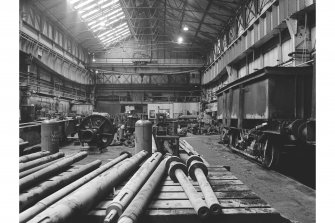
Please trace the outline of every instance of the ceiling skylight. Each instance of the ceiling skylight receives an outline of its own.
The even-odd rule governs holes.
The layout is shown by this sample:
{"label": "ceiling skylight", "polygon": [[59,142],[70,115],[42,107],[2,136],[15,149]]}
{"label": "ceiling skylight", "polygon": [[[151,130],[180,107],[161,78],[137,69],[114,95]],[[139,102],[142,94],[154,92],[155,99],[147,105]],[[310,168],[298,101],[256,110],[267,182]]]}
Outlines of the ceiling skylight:
{"label": "ceiling skylight", "polygon": [[128,25],[124,19],[125,17],[124,13],[118,0],[68,0],[74,10],[78,12],[82,20],[87,23],[88,26],[96,38],[98,38],[102,44],[106,47],[123,39],[130,35],[130,31]]}

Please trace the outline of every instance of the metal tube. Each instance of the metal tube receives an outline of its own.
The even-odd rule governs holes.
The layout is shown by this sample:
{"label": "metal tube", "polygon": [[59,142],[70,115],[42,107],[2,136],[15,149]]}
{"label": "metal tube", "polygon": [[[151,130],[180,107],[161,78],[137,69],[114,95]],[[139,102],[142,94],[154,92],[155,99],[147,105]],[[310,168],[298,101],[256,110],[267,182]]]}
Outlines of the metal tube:
{"label": "metal tube", "polygon": [[86,157],[89,154],[86,152],[79,152],[77,154],[55,163],[47,167],[29,175],[20,179],[19,181],[19,185],[20,191],[46,178],[51,176],[59,171],[60,171],[68,167],[74,163]]}
{"label": "metal tube", "polygon": [[64,222],[68,221],[68,219],[76,214],[84,213],[91,209],[93,206],[95,204],[105,197],[112,189],[115,186],[119,183],[140,165],[140,163],[148,156],[148,152],[143,150],[138,153],[131,158],[125,160],[109,170],[101,174],[66,197],[65,197],[42,212],[29,221],[31,223],[37,222],[42,223],[48,222],[49,223]]}
{"label": "metal tube", "polygon": [[204,194],[205,200],[209,208],[210,213],[213,215],[217,215],[221,213],[222,211],[220,203],[217,198],[208,181],[206,177],[208,173],[208,170],[202,159],[198,156],[195,155],[189,156],[186,154],[180,154],[181,160],[187,165],[188,169],[188,174],[192,179],[193,180],[198,182],[202,192]]}
{"label": "metal tube", "polygon": [[[177,168],[174,173],[178,181],[181,185],[190,201],[191,204],[198,215],[199,216],[202,218],[208,217],[207,216],[209,211],[206,205],[206,204],[196,190],[185,174],[181,169]],[[175,165],[173,161],[171,164],[171,165]]]}
{"label": "metal tube", "polygon": [[158,152],[156,142],[154,137],[152,134],[152,153]]}
{"label": "metal tube", "polygon": [[61,153],[58,153],[44,157],[37,159],[34,160],[29,162],[21,163],[19,165],[19,172],[21,172],[37,166],[54,160],[58,159],[62,157],[64,157],[64,153],[60,152]]}
{"label": "metal tube", "polygon": [[48,151],[40,151],[42,152],[31,153],[33,154],[26,155],[19,157],[19,163],[23,163],[33,160],[49,155],[50,155],[50,152]]}
{"label": "metal tube", "polygon": [[145,182],[149,177],[157,166],[161,160],[162,154],[158,152],[156,152],[148,159],[132,177],[108,206],[106,210],[106,216],[103,223],[107,223],[114,222],[122,214],[125,208],[131,201],[135,196],[138,191]]}
{"label": "metal tube", "polygon": [[86,183],[105,171],[112,167],[118,163],[131,156],[129,153],[123,153],[118,157],[109,162],[83,177],[68,185],[47,197],[41,200],[35,204],[35,205],[19,214],[20,222],[21,223],[22,223],[26,222],[32,218],[36,215],[44,210],[62,198],[75,190]]}
{"label": "metal tube", "polygon": [[223,212],[222,211],[220,203],[217,198],[208,181],[204,173],[201,168],[196,168],[195,171],[195,175],[200,187],[203,194],[204,194],[205,200],[209,208],[211,214],[216,215],[217,215]]}
{"label": "metal tube", "polygon": [[151,198],[164,175],[166,167],[166,159],[164,159],[158,166],[153,173],[146,182],[126,209],[120,217],[118,223],[126,223],[124,222],[131,223],[136,222],[138,218],[145,209],[149,203]]}
{"label": "metal tube", "polygon": [[62,160],[68,157],[62,157],[62,158],[46,163],[35,167],[19,173],[19,177],[20,179],[28,175],[44,168]]}
{"label": "metal tube", "polygon": [[66,173],[53,181],[46,181],[24,193],[20,194],[19,199],[20,211],[24,210],[30,207],[37,202],[43,198],[51,194],[62,187],[76,180],[97,168],[101,165],[101,160],[97,160],[85,165],[83,165],[74,171],[67,173]]}
{"label": "metal tube", "polygon": [[190,155],[198,155],[199,157],[199,153],[197,153],[194,149],[187,141],[183,140],[181,140],[180,143],[181,147]]}

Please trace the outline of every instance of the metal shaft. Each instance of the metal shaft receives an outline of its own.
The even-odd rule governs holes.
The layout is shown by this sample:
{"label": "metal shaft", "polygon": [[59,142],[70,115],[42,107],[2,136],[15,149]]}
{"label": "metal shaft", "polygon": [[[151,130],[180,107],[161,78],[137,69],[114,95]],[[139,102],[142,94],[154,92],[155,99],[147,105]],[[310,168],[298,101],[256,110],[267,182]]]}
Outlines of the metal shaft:
{"label": "metal shaft", "polygon": [[156,142],[154,137],[152,134],[152,153],[158,152]]}
{"label": "metal shaft", "polygon": [[[181,169],[176,169],[175,171],[175,175],[185,192],[190,201],[190,202],[197,214],[201,217],[206,217],[208,213],[208,209],[205,202],[203,200],[194,187],[185,174]],[[171,165],[173,165],[172,162]]]}
{"label": "metal shaft", "polygon": [[209,208],[211,214],[214,215],[220,214],[222,212],[220,203],[217,198],[206,177],[208,173],[208,170],[202,159],[198,156],[194,155],[190,156],[184,153],[181,153],[180,156],[181,160],[187,165],[188,169],[188,174],[193,180],[198,182],[202,192],[204,194],[205,200]]}
{"label": "metal shaft", "polygon": [[58,159],[62,157],[64,157],[64,153],[60,152],[61,153],[58,153],[44,157],[30,161],[31,162],[20,163],[19,166],[19,171],[21,172],[37,166],[54,160]]}
{"label": "metal shaft", "polygon": [[156,152],[147,160],[133,176],[127,183],[113,200],[107,207],[106,212],[106,216],[103,223],[107,223],[114,222],[122,214],[125,208],[131,201],[135,196],[138,191],[145,182],[149,177],[157,166],[161,160],[162,154],[158,152]]}
{"label": "metal shaft", "polygon": [[88,183],[82,186],[66,197],[60,200],[44,211],[39,214],[29,221],[31,223],[46,223],[67,222],[69,218],[78,214],[86,213],[89,210],[98,202],[111,192],[112,189],[140,165],[140,163],[148,156],[148,152],[143,150],[138,153],[130,158],[125,160],[109,170],[101,174],[97,177],[92,180]]}
{"label": "metal shaft", "polygon": [[140,190],[136,195],[135,197],[120,217],[118,223],[131,223],[136,222],[138,218],[145,209],[149,203],[156,189],[163,177],[165,172],[166,164],[166,159],[164,159],[158,166],[150,177]]}
{"label": "metal shaft", "polygon": [[195,170],[195,175],[200,187],[203,194],[204,194],[205,200],[210,210],[210,213],[214,215],[216,215],[222,212],[221,206],[220,203],[217,198],[208,181],[205,175],[202,170],[203,169],[197,168]]}
{"label": "metal shaft", "polygon": [[56,179],[52,181],[46,181],[31,189],[23,193],[19,196],[20,211],[24,210],[30,207],[38,201],[54,192],[64,186],[70,183],[88,173],[99,167],[101,165],[101,161],[99,159],[88,164],[82,166],[72,172],[66,173]]}
{"label": "metal shaft", "polygon": [[62,157],[62,158],[46,163],[35,167],[19,173],[19,177],[20,179],[28,175],[44,168],[62,160],[68,157]]}
{"label": "metal shaft", "polygon": [[33,160],[49,155],[50,155],[50,152],[48,151],[40,151],[42,152],[38,152],[27,155],[21,156],[19,159],[19,163],[23,163]]}
{"label": "metal shaft", "polygon": [[199,153],[197,153],[194,149],[187,141],[183,140],[180,141],[180,145],[188,154],[189,155],[199,155]]}
{"label": "metal shaft", "polygon": [[117,164],[125,159],[131,155],[129,153],[125,153],[123,154],[109,162],[83,177],[68,185],[64,187],[56,192],[45,198],[36,203],[35,205],[19,214],[20,222],[21,223],[22,223],[26,222],[32,218],[36,215],[44,210],[65,196],[72,192],[78,188],[91,180],[100,174]]}
{"label": "metal shaft", "polygon": [[68,167],[74,163],[86,157],[89,154],[86,152],[79,152],[77,154],[55,163],[47,167],[29,175],[20,179],[19,184],[19,185],[20,190],[26,189],[28,187],[46,178],[51,176],[59,171],[60,171]]}

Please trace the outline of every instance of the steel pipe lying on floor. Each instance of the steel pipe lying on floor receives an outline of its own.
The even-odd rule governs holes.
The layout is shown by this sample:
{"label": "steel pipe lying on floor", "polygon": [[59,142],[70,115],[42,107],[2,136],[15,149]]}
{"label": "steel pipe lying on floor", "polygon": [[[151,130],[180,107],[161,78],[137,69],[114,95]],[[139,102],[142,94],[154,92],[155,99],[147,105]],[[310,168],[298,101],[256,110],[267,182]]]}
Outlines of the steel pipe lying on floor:
{"label": "steel pipe lying on floor", "polygon": [[180,140],[180,148],[181,146],[183,150],[184,149],[186,152],[187,153],[190,155],[195,155],[200,156],[188,142],[184,140]]}
{"label": "steel pipe lying on floor", "polygon": [[19,199],[19,205],[20,211],[24,210],[30,207],[43,198],[49,195],[62,187],[67,185],[83,176],[97,168],[101,165],[101,161],[99,159],[88,164],[80,166],[79,168],[67,173],[63,173],[63,175],[52,181],[46,181],[37,186],[33,188],[32,188],[24,193],[20,194]]}
{"label": "steel pipe lying on floor", "polygon": [[26,155],[19,157],[19,163],[23,163],[33,160],[50,155],[50,152],[48,151],[40,151],[42,152],[31,153],[33,154]]}
{"label": "steel pipe lying on floor", "polygon": [[119,157],[116,158],[83,177],[68,185],[64,187],[56,192],[45,198],[36,203],[35,205],[19,214],[20,222],[21,223],[22,223],[26,222],[31,219],[39,213],[46,209],[46,208],[50,206],[75,190],[86,183],[90,181],[100,174],[104,172],[112,167],[117,164],[129,157],[131,157],[131,154],[127,152],[122,152]]}
{"label": "steel pipe lying on floor", "polygon": [[168,173],[171,179],[175,182],[179,182],[182,187],[184,190],[191,204],[198,215],[198,216],[202,218],[206,218],[209,214],[209,210],[206,204],[203,200],[187,177],[187,168],[185,164],[183,164],[180,158],[176,156],[170,156],[167,161],[166,164],[169,169],[168,168]]}
{"label": "steel pipe lying on floor", "polygon": [[166,166],[166,157],[158,166],[134,198],[120,217],[118,223],[133,223],[137,221],[138,217],[142,214],[149,203],[156,189],[163,177],[165,172]]}
{"label": "steel pipe lying on floor", "polygon": [[59,171],[63,170],[71,165],[76,162],[86,157],[89,154],[86,152],[79,152],[79,153],[64,159],[36,172],[29,175],[20,179],[19,181],[19,185],[20,191],[46,178],[51,176]]}
{"label": "steel pipe lying on floor", "polygon": [[19,172],[21,172],[37,166],[47,163],[60,158],[63,157],[64,157],[64,153],[60,152],[58,153],[44,157],[27,162],[19,164]]}
{"label": "steel pipe lying on floor", "polygon": [[210,214],[215,215],[222,213],[222,211],[220,203],[217,198],[206,177],[208,174],[208,170],[202,159],[198,156],[194,155],[190,156],[184,153],[181,153],[180,156],[181,160],[187,165],[188,169],[188,174],[191,178],[193,180],[198,182],[202,192],[204,194],[205,200],[209,208],[210,212]]}
{"label": "steel pipe lying on floor", "polygon": [[[185,140],[181,140],[179,144],[180,148],[181,148],[190,156],[194,156],[192,155],[196,156],[201,157],[199,153],[197,153],[193,147]],[[202,163],[203,161],[206,166],[209,166],[209,163],[203,159],[202,158]]]}
{"label": "steel pipe lying on floor", "polygon": [[158,152],[157,145],[154,137],[152,134],[152,153]]}
{"label": "steel pipe lying on floor", "polygon": [[143,150],[138,153],[132,157],[125,160],[114,167],[101,174],[86,184],[79,188],[69,195],[60,200],[39,214],[29,221],[31,223],[40,223],[45,222],[52,223],[67,222],[70,217],[74,217],[77,214],[83,214],[90,210],[95,204],[101,200],[111,192],[113,188],[123,180],[142,163],[147,156],[149,152]]}
{"label": "steel pipe lying on floor", "polygon": [[121,215],[126,207],[132,200],[141,187],[150,176],[161,160],[162,154],[158,152],[156,152],[146,161],[132,177],[126,184],[113,200],[107,207],[106,212],[106,216],[104,220],[104,223],[116,222],[117,218]]}
{"label": "steel pipe lying on floor", "polygon": [[35,167],[19,173],[19,177],[20,179],[26,176],[35,172],[53,164],[62,160],[68,157],[62,157],[62,158],[46,163]]}

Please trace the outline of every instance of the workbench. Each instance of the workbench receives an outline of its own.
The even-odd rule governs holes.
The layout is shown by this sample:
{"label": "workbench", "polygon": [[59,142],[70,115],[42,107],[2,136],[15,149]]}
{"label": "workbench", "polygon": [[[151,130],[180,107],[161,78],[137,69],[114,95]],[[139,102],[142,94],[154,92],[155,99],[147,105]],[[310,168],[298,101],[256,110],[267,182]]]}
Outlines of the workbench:
{"label": "workbench", "polygon": [[[291,222],[284,218],[274,209],[268,204],[260,198],[223,166],[212,166],[208,168],[209,172],[208,177],[210,183],[222,206],[222,214],[215,217],[211,217],[204,222],[242,223],[268,223]],[[196,214],[179,183],[175,183],[166,175],[159,186],[146,211],[139,220],[140,223],[184,223],[188,222],[197,223],[203,222]],[[124,183],[115,188],[115,193],[110,194],[83,218],[85,223],[102,223],[105,216],[105,212],[107,205],[123,187]],[[203,196],[197,182],[193,181],[189,178],[199,193]]]}

